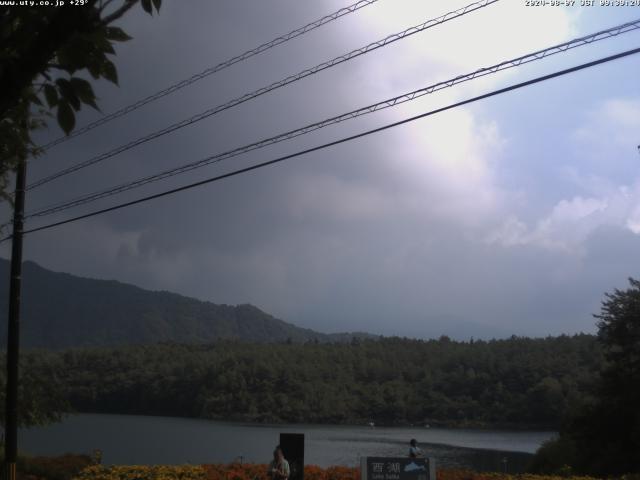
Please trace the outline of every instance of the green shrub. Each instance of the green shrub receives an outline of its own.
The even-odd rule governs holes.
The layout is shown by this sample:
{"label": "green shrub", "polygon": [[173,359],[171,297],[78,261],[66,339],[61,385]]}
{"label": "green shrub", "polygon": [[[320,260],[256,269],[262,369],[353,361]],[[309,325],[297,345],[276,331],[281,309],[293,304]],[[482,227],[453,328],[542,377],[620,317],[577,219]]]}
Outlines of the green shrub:
{"label": "green shrub", "polygon": [[536,453],[532,460],[528,470],[532,473],[551,475],[557,475],[565,477],[570,477],[575,473],[570,465],[574,465],[576,460],[576,447],[574,443],[571,439],[562,436],[554,438],[543,443]]}
{"label": "green shrub", "polygon": [[81,471],[93,463],[91,457],[84,455],[65,454],[65,455],[54,457],[35,457],[23,456],[18,459],[17,469],[19,477],[27,479],[50,480],[70,480],[74,477]]}

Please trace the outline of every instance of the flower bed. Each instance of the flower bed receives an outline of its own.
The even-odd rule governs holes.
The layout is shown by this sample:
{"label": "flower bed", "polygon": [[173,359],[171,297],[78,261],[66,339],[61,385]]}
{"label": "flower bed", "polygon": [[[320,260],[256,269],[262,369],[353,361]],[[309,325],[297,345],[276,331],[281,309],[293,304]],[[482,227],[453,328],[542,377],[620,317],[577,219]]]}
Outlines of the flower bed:
{"label": "flower bed", "polygon": [[[437,480],[597,480],[589,477],[580,477],[576,476],[570,477],[532,475],[528,474],[512,475],[500,473],[480,473],[467,470],[455,469],[437,469]],[[269,480],[266,474],[267,466],[258,464],[234,464],[230,465],[222,464],[204,465],[207,480]],[[314,465],[307,465],[305,469],[304,480],[360,480],[360,469],[352,467],[333,466],[325,469]]]}
{"label": "flower bed", "polygon": [[441,469],[437,471],[437,480],[597,480],[591,477],[583,477],[577,476],[565,477],[545,475],[521,474],[489,473],[480,473],[466,470],[450,469]]}
{"label": "flower bed", "polygon": [[[207,480],[269,480],[266,474],[267,466],[263,464],[239,464],[213,464],[198,466],[92,466],[82,471],[74,480]],[[534,475],[529,474],[513,475],[498,473],[479,473],[467,470],[449,469],[438,469],[436,480],[597,480],[589,477],[569,477]],[[305,469],[304,480],[359,480],[360,472],[358,468],[336,466],[324,468],[309,464]],[[627,480],[640,480],[630,478]]]}
{"label": "flower bed", "polygon": [[205,469],[201,466],[114,466],[94,465],[83,470],[74,480],[207,480]]}
{"label": "flower bed", "polygon": [[[263,464],[212,464],[210,465],[204,465],[207,480],[268,480],[267,471],[267,465]],[[305,480],[359,480],[359,469],[355,468],[336,466],[326,468],[322,468],[314,465],[305,466],[304,476]]]}

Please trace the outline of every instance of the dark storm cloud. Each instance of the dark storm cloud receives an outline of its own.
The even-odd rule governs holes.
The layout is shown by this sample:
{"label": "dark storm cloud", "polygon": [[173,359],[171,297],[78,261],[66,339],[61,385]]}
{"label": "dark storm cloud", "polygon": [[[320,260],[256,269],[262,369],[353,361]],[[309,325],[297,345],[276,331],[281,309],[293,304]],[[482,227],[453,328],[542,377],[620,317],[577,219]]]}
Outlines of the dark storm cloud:
{"label": "dark storm cloud", "polygon": [[[98,278],[114,278],[150,288],[169,290],[220,303],[253,303],[284,319],[320,330],[361,330],[389,334],[427,336],[448,333],[458,337],[553,333],[593,329],[591,316],[603,293],[630,273],[622,261],[607,258],[608,251],[638,252],[637,236],[619,225],[585,232],[575,252],[550,247],[535,236],[521,236],[512,244],[495,233],[509,216],[530,208],[533,218],[545,218],[550,212],[525,203],[521,190],[496,181],[507,156],[518,157],[488,110],[475,109],[457,112],[255,172],[150,203],[29,236],[25,255],[49,268]],[[473,54],[447,62],[434,31],[271,93],[30,193],[29,209],[185,163],[349,110],[447,77],[462,61],[474,65]],[[122,22],[135,39],[117,50],[121,88],[99,85],[100,102],[106,113],[335,9],[345,2],[292,2],[282,0],[270,2],[167,2],[160,16],[151,18],[138,12]],[[350,16],[259,57],[230,68],[176,94],[55,149],[30,169],[32,179],[109,149],[383,36],[407,21],[400,17],[385,30],[380,17],[370,14]],[[410,107],[345,124],[125,194],[118,199],[128,199],[271,158],[389,122],[461,97],[479,87],[466,86]],[[451,2],[438,2],[428,10],[433,17],[453,8]],[[100,115],[87,112],[85,122]],[[92,210],[94,205],[77,209],[78,213]]]}

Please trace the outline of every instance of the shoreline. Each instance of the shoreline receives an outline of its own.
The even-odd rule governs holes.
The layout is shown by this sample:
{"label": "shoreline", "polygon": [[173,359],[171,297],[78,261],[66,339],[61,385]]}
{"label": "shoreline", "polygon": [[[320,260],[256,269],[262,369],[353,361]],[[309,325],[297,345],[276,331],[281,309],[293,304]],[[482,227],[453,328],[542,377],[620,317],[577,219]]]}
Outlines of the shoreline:
{"label": "shoreline", "polygon": [[[54,455],[97,448],[104,451],[104,462],[125,465],[135,462],[148,465],[163,463],[176,465],[187,462],[228,462],[241,455],[247,461],[259,461],[270,457],[273,445],[277,444],[280,433],[304,433],[309,455],[307,461],[321,466],[338,465],[353,466],[360,456],[403,456],[410,438],[416,438],[427,452],[440,460],[440,464],[452,467],[464,466],[483,469],[491,467],[503,458],[508,457],[510,466],[522,465],[554,433],[473,430],[423,429],[400,427],[353,427],[345,425],[261,424],[246,424],[189,418],[110,414],[70,414],[61,423],[21,431],[21,445],[25,452],[37,455]],[[118,437],[126,438],[127,442],[116,441]],[[126,443],[137,447],[127,449]]]}
{"label": "shoreline", "polygon": [[504,423],[493,424],[473,422],[436,421],[426,424],[397,423],[393,424],[375,423],[372,427],[368,422],[336,423],[292,422],[282,420],[249,418],[245,417],[202,417],[161,414],[155,414],[132,412],[78,411],[72,411],[63,413],[63,418],[76,415],[110,415],[189,420],[214,422],[223,424],[244,425],[256,427],[305,426],[311,427],[366,428],[386,428],[390,429],[411,428],[428,430],[446,430],[474,432],[484,432],[488,431],[510,433],[544,433],[557,434],[558,428],[549,425],[543,426],[539,425]]}

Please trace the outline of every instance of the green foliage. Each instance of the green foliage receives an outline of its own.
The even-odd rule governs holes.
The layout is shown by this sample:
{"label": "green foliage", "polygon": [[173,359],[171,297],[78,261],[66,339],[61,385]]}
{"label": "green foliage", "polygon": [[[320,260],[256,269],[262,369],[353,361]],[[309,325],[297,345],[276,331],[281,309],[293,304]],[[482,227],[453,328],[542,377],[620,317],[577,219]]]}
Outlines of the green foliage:
{"label": "green foliage", "polygon": [[582,418],[577,419],[570,431],[577,443],[580,451],[579,466],[582,470],[597,473],[640,473],[640,367],[640,281],[630,279],[630,288],[626,290],[615,290],[613,294],[607,294],[602,306],[601,314],[597,315],[599,331],[598,336],[603,348],[606,361],[601,377],[595,405],[585,412]]}
{"label": "green foliage", "polygon": [[[605,363],[597,382],[593,401],[587,403],[566,421],[566,425],[561,432],[559,441],[563,448],[572,448],[575,454],[566,458],[565,463],[569,463],[576,472],[600,475],[619,475],[627,473],[640,473],[640,399],[640,282],[630,278],[630,288],[626,290],[615,290],[613,294],[606,294],[600,314],[595,316],[598,320],[598,339],[602,347]],[[541,451],[538,455],[549,457],[546,451]]]}
{"label": "green foliage", "polygon": [[[71,480],[75,478],[84,470],[91,466],[95,463],[91,457],[87,455],[77,454],[68,454],[52,457],[33,456],[19,453],[17,460],[17,478],[20,480]],[[0,464],[4,464],[4,449],[0,449]]]}
{"label": "green foliage", "polygon": [[[51,348],[132,344],[139,346],[71,350],[55,354],[34,353],[32,377],[55,380],[63,397],[78,410],[269,421],[398,424],[511,425],[556,428],[569,412],[576,410],[589,399],[603,361],[600,344],[593,335],[539,339],[511,338],[507,340],[462,342],[444,339],[423,342],[399,339],[373,340],[364,336],[333,336],[302,329],[278,320],[250,305],[234,306],[212,304],[165,292],[152,292],[118,282],[85,279],[44,269],[31,262],[24,262],[23,345]],[[0,261],[0,285],[7,288],[9,262]],[[0,295],[0,310],[6,306],[6,295]],[[251,343],[226,343],[225,339],[243,340]],[[0,324],[0,336],[7,330]]]}
{"label": "green foliage", "polygon": [[602,306],[602,313],[597,315],[599,331],[598,335],[604,349],[607,366],[603,373],[602,393],[603,399],[620,404],[617,407],[627,408],[631,405],[640,405],[640,280],[628,279],[632,287],[624,291],[617,290],[612,294],[607,294]]}
{"label": "green foliage", "polygon": [[573,469],[570,465],[575,463],[577,455],[576,446],[574,442],[569,438],[565,437],[558,437],[545,442],[538,450],[531,463],[529,470],[533,473],[550,475],[573,476]]}
{"label": "green foliage", "polygon": [[[0,102],[0,193],[3,198],[9,200],[6,191],[7,176],[21,162],[40,153],[31,136],[33,131],[44,126],[48,117],[55,116],[61,129],[68,135],[76,125],[76,114],[84,104],[97,109],[96,97],[91,84],[79,74],[87,73],[96,80],[102,78],[118,84],[117,70],[110,57],[115,55],[114,43],[131,39],[121,28],[111,26],[140,0],[122,0],[118,2],[89,0],[80,8],[0,7],[0,89],[3,93]],[[150,14],[160,9],[161,0],[141,1],[143,9]]]}
{"label": "green foliage", "polygon": [[[589,380],[600,365],[601,357],[596,339],[590,335],[569,337],[462,342],[423,341],[393,338],[362,340],[357,344],[261,344],[221,342],[211,345],[186,345],[172,344],[110,348],[75,349],[57,353],[47,364],[55,365],[62,390],[75,410],[92,412],[164,415],[265,422],[366,423],[407,425],[412,424],[475,426],[488,425],[557,428],[555,388],[560,388],[563,399],[573,395],[586,398],[591,387]],[[552,385],[554,395],[546,395],[546,385]]]}
{"label": "green foliage", "polygon": [[[18,411],[18,424],[22,427],[29,427],[43,425],[59,421],[65,412],[69,410],[69,404],[65,397],[64,389],[59,376],[60,363],[55,356],[43,351],[35,355],[23,356],[20,363],[20,381],[18,393],[18,400],[20,407]],[[4,420],[6,372],[5,356],[2,354],[0,365],[0,420]]]}
{"label": "green foliage", "polygon": [[19,475],[23,475],[29,478],[43,480],[71,480],[77,477],[83,470],[92,465],[92,459],[87,455],[83,455],[65,454],[65,455],[54,457],[40,457],[20,456],[18,459],[17,470]]}
{"label": "green foliage", "polygon": [[66,132],[70,132],[74,128],[75,124],[75,116],[71,107],[68,102],[64,101],[58,104],[58,109],[57,118],[58,122],[62,129]]}

